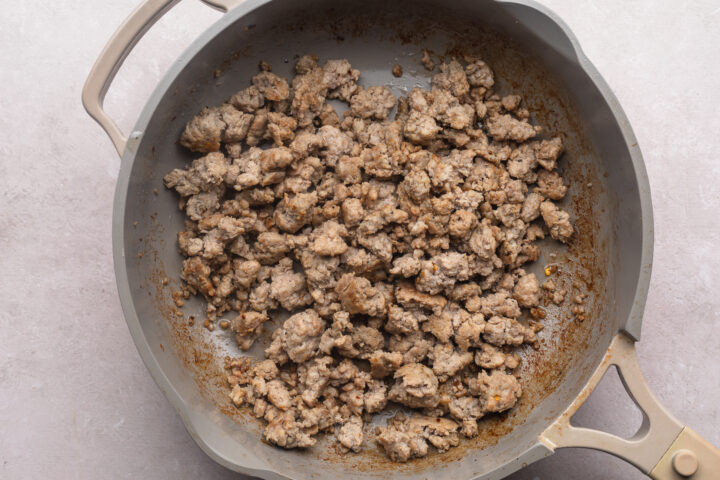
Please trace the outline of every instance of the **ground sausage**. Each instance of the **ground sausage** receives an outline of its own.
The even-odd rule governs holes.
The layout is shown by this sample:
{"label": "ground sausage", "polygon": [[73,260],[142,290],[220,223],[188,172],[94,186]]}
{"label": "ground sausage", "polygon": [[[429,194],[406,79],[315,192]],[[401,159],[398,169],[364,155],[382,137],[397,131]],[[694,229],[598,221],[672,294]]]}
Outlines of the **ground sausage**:
{"label": "ground sausage", "polygon": [[[555,205],[572,191],[562,178],[563,133],[546,138],[519,92],[507,92],[489,65],[479,58],[437,57],[426,50],[417,59],[431,74],[429,90],[417,86],[404,95],[394,87],[367,84],[347,59],[329,59],[322,65],[316,55],[298,57],[293,79],[282,78],[264,61],[247,86],[219,105],[204,108],[186,124],[178,143],[196,155],[187,167],[173,169],[162,179],[166,187],[177,192],[186,223],[177,235],[183,290],[173,295],[178,309],[188,295],[201,295],[205,302],[204,326],[220,335],[233,335],[240,351],[262,342],[266,359],[229,358],[226,362],[230,401],[264,421],[263,440],[283,448],[309,448],[322,432],[334,432],[343,452],[359,452],[370,436],[392,460],[402,462],[456,446],[461,438],[480,435],[479,418],[512,409],[521,395],[516,348],[526,343],[542,349],[541,322],[527,321],[527,312],[540,321],[540,302],[562,303],[567,292],[548,279],[541,288],[538,278],[524,269],[541,256],[539,240],[547,236],[566,244],[576,235],[569,213]],[[391,402],[423,413],[397,414],[374,434],[363,427]],[[586,309],[579,303],[573,307],[579,318]],[[396,65],[392,74],[402,76],[402,68]]]}

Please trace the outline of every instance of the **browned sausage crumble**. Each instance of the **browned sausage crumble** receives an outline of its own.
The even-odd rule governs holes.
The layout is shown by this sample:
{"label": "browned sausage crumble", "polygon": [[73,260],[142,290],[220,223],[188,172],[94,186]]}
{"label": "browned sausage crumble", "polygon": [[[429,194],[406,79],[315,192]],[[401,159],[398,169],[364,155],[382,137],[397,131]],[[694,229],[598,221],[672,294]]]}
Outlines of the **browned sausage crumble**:
{"label": "browned sausage crumble", "polygon": [[[321,67],[316,56],[304,56],[296,62],[296,75],[290,82],[272,73],[267,63],[246,87],[220,106],[205,109],[188,123],[179,143],[201,155],[188,168],[172,170],[163,181],[178,192],[187,227],[178,234],[179,250],[185,258],[181,275],[188,290],[207,299],[207,324],[212,326],[219,316],[234,311],[229,325],[241,350],[249,350],[274,312],[284,310],[291,314],[274,332],[262,362],[243,358],[228,361],[230,396],[236,406],[246,405],[267,422],[263,439],[282,448],[312,447],[319,432],[333,431],[342,448],[356,452],[363,448],[364,428],[390,401],[416,411],[397,415],[372,435],[391,459],[402,462],[457,445],[461,437],[478,436],[480,417],[512,408],[523,391],[513,371],[521,361],[515,351],[521,344],[536,344],[539,324],[523,318],[524,310],[542,320],[540,282],[522,266],[539,258],[538,240],[546,235],[565,243],[574,235],[569,215],[555,204],[568,190],[555,167],[564,147],[559,137],[542,139],[519,95],[497,96],[493,71],[483,60],[442,62],[429,90],[415,87],[406,98],[398,98],[385,86],[359,86],[360,73],[346,60],[329,60]],[[565,293],[548,280],[542,287],[553,302],[562,303]],[[349,106],[341,118],[327,101],[339,99]],[[422,62],[428,69],[436,68],[426,50]]]}

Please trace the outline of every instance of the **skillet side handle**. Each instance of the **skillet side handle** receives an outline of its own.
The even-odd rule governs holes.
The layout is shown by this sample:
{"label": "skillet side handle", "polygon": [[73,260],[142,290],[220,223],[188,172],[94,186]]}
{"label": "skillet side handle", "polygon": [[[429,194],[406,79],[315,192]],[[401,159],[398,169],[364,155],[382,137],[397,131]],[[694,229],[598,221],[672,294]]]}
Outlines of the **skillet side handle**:
{"label": "skillet side handle", "polygon": [[[121,158],[128,144],[128,137],[121,131],[117,125],[103,109],[104,98],[111,83],[126,58],[133,48],[154,23],[181,0],[144,0],[118,28],[112,36],[100,54],[87,77],[82,93],[82,103],[88,113],[103,128],[110,138],[118,153]],[[222,11],[226,12],[238,5],[243,0],[202,0],[205,4]]]}
{"label": "skillet side handle", "polygon": [[704,480],[717,479],[720,474],[720,451],[697,434],[689,427],[685,427],[672,445],[649,474],[651,478],[658,480],[679,480],[689,478],[696,480]]}
{"label": "skillet side handle", "polygon": [[[613,340],[603,360],[577,399],[539,438],[550,449],[570,447],[590,448],[610,453],[629,462],[651,477],[658,480],[680,480],[689,478],[693,480],[716,480],[720,471],[720,451],[702,439],[690,429],[684,426],[663,407],[649,389],[641,373],[633,340],[627,334],[619,333]],[[628,440],[602,431],[571,426],[570,420],[599,383],[611,365],[617,366],[625,390],[643,413],[643,421],[637,433]]]}

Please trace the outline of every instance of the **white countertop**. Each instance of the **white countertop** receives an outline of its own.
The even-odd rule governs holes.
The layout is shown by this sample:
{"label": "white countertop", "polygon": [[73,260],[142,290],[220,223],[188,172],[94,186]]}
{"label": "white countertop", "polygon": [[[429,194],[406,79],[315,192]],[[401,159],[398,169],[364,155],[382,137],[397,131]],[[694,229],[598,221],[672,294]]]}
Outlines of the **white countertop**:
{"label": "white countertop", "polygon": [[[6,5],[0,23],[0,317],[0,478],[144,478],[239,478],[213,462],[197,447],[143,365],[127,331],[117,296],[112,265],[110,221],[119,160],[108,138],[80,107],[80,91],[88,70],[111,33],[139,0],[91,1],[25,1]],[[720,255],[716,252],[720,242],[720,154],[720,0],[685,2],[642,0],[542,0],[571,26],[585,51],[616,93],[634,128],[645,157],[652,190],[655,218],[655,261],[638,356],[649,384],[667,408],[715,445],[720,445]],[[108,95],[107,108],[127,131],[160,76],[186,45],[220,15],[197,2],[184,1],[155,26],[132,54]],[[561,451],[515,475],[513,479],[533,480],[645,478],[631,467],[605,454],[574,449]],[[583,424],[631,435],[640,421],[615,377],[596,392],[578,416]]]}

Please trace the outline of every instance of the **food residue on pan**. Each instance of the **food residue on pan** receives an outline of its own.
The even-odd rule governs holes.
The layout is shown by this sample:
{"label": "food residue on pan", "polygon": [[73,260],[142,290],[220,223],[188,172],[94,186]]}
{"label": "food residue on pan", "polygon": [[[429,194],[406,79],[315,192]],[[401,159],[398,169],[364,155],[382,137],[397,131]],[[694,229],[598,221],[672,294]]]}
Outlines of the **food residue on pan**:
{"label": "food residue on pan", "polygon": [[[262,362],[240,357],[227,360],[231,400],[238,406],[247,406],[267,423],[262,438],[284,448],[311,447],[320,432],[333,432],[346,451],[360,451],[365,441],[364,426],[391,401],[408,408],[409,414],[399,413],[373,436],[392,460],[405,461],[456,446],[461,436],[476,437],[480,418],[512,408],[523,392],[514,372],[520,361],[515,350],[525,343],[538,347],[537,334],[546,315],[540,301],[561,303],[568,292],[555,286],[552,266],[546,267],[544,284],[522,267],[540,258],[539,240],[547,236],[564,243],[575,233],[568,214],[554,203],[564,198],[568,188],[556,169],[563,147],[560,137],[541,138],[542,128],[533,124],[520,96],[495,94],[493,70],[481,59],[443,62],[432,79],[431,91],[417,87],[399,100],[386,86],[359,86],[360,73],[346,60],[329,60],[321,67],[316,56],[299,57],[291,83],[273,73],[269,64],[261,62],[251,84],[220,106],[207,108],[189,122],[179,143],[200,155],[188,168],[174,170],[164,177],[166,187],[177,190],[186,219],[185,229],[178,234],[178,246],[185,259],[182,270],[183,290],[172,294],[178,308],[192,292],[207,299],[205,328],[231,329],[241,350],[249,350],[274,312],[285,310],[291,314],[273,335]],[[327,100],[343,100],[349,107],[341,118]],[[584,320],[583,295],[577,294],[573,314]],[[421,61],[429,71],[437,68],[426,49]],[[402,76],[402,67],[396,64],[392,74]]]}

